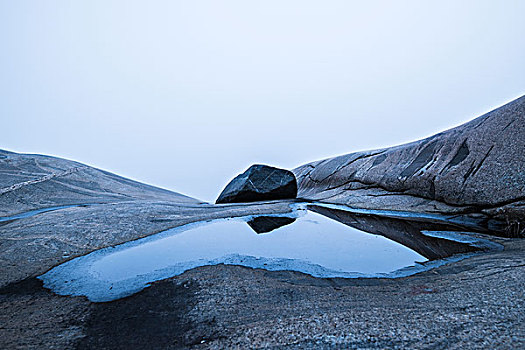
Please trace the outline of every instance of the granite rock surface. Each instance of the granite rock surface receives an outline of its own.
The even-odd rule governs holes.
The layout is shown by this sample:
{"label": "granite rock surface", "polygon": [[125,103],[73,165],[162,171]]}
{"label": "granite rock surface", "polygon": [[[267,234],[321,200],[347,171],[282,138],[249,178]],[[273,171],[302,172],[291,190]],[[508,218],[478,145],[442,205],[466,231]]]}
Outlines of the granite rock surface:
{"label": "granite rock surface", "polygon": [[[290,213],[292,200],[213,205],[173,192],[146,185],[79,163],[57,158],[0,151],[0,218],[14,217],[0,222],[0,348],[40,349],[44,348],[111,349],[247,348],[254,347],[312,349],[351,348],[481,348],[515,349],[525,347],[525,334],[523,313],[525,260],[524,239],[492,238],[506,249],[482,254],[416,275],[399,279],[321,279],[295,272],[276,272],[225,265],[201,267],[169,279],[153,283],[151,287],[127,298],[107,303],[91,303],[86,298],[58,296],[43,288],[37,276],[59,264],[92,251],[154,234],[167,229],[198,221],[237,216],[264,216]],[[523,230],[524,190],[524,118],[525,96],[466,124],[418,142],[377,151],[361,152],[307,164],[294,170],[298,180],[298,196],[306,200],[345,205],[356,208],[419,212],[442,215],[448,219],[465,217],[490,232],[519,233]],[[317,212],[363,230],[400,242],[430,258],[445,257],[450,250],[464,252],[461,245],[421,235],[421,222],[408,222],[392,214],[387,219],[366,215],[356,215],[333,208],[315,207]],[[61,207],[27,216],[17,214],[48,207]],[[439,229],[432,223],[425,223],[427,230]]]}
{"label": "granite rock surface", "polygon": [[518,349],[525,347],[524,308],[524,276],[525,270],[524,239],[505,241],[505,250],[481,255],[414,276],[400,279],[321,279],[294,272],[277,272],[222,265],[197,268],[176,277],[154,283],[151,287],[127,298],[107,303],[90,303],[86,298],[57,296],[42,287],[39,280],[29,279],[0,288],[0,347],[26,349],[47,348],[66,349],[213,349],[236,348],[313,349]]}
{"label": "granite rock surface", "polygon": [[252,202],[269,200],[290,199],[296,198],[297,192],[297,183],[294,175],[291,171],[277,168],[265,165],[253,165],[243,173],[234,178],[225,188],[219,196],[216,202],[217,204],[224,203],[233,203]]}
{"label": "granite rock surface", "polygon": [[40,155],[14,153],[0,149],[0,217],[10,216],[19,213],[42,208],[79,204],[111,203],[140,200],[149,200],[198,204],[198,200],[178,193],[137,182],[114,174],[73,161],[55,157]]}
{"label": "granite rock surface", "polygon": [[310,163],[294,169],[298,184],[298,198],[313,201],[341,204],[356,208],[397,210],[452,215],[475,221],[487,230],[510,236],[523,234],[525,225],[525,95],[467,123],[419,141],[383,149],[353,153]]}

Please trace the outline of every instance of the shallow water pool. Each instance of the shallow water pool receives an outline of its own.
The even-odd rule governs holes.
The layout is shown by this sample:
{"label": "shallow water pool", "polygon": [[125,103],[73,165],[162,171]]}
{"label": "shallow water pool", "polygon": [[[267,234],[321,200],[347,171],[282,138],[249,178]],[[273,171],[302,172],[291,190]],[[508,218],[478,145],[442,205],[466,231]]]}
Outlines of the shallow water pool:
{"label": "shallow water pool", "polygon": [[[84,295],[93,301],[108,301],[130,295],[148,286],[151,282],[181,274],[185,271],[200,266],[222,264],[239,265],[270,270],[289,270],[302,272],[317,277],[396,277],[409,275],[423,270],[432,266],[425,263],[429,252],[424,251],[423,255],[394,240],[386,238],[381,235],[367,233],[317,213],[307,210],[303,206],[286,216],[242,217],[195,223],[171,229],[155,235],[114,247],[99,250],[87,255],[72,260],[56,267],[40,277],[44,282],[44,286],[61,295]],[[433,245],[440,238],[428,238]],[[260,234],[254,231],[269,232]]]}

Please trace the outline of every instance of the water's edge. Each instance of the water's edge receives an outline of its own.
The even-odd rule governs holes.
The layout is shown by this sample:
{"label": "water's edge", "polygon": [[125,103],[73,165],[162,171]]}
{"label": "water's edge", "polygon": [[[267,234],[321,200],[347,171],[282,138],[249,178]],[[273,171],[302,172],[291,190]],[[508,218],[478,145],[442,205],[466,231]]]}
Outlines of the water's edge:
{"label": "water's edge", "polygon": [[[178,234],[197,227],[217,222],[232,220],[248,222],[257,216],[250,215],[241,217],[210,220],[191,223],[164,231],[157,234],[111,247],[101,249],[59,265],[37,278],[43,281],[44,287],[52,290],[59,295],[84,295],[94,302],[105,302],[131,295],[147,287],[153,282],[175,276],[197,267],[223,264],[228,265],[237,265],[257,269],[263,269],[271,271],[295,271],[303,273],[319,278],[397,278],[409,276],[468,258],[482,252],[477,252],[454,255],[446,258],[419,263],[386,273],[367,274],[332,270],[316,264],[297,259],[256,257],[247,255],[233,254],[226,255],[216,259],[193,261],[174,264],[166,268],[132,278],[113,282],[109,288],[107,282],[97,280],[96,276],[91,275],[90,270],[93,264],[104,256]],[[471,232],[433,231],[421,231],[424,235],[464,243],[483,250],[502,250],[502,246]],[[289,205],[293,208],[292,214],[264,215],[266,216],[298,218],[305,209],[309,203],[294,203]],[[346,207],[337,206],[338,211]]]}

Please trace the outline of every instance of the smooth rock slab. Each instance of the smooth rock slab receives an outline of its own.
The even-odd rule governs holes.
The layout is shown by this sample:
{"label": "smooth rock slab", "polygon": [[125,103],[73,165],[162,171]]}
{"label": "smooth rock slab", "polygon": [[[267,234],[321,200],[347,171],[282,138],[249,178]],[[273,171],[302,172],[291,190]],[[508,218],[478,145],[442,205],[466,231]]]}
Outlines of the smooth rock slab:
{"label": "smooth rock slab", "polygon": [[298,199],[344,205],[354,208],[381,210],[406,211],[454,216],[465,221],[475,221],[476,230],[482,227],[489,233],[512,237],[525,236],[525,118],[525,95],[511,102],[464,124],[418,141],[378,150],[358,152],[309,163],[293,170],[298,182]]}
{"label": "smooth rock slab", "polygon": [[294,199],[297,195],[297,182],[293,173],[287,170],[264,165],[253,165],[243,173],[234,178],[225,188],[220,195],[216,202],[217,204],[224,203],[237,203],[284,199]]}

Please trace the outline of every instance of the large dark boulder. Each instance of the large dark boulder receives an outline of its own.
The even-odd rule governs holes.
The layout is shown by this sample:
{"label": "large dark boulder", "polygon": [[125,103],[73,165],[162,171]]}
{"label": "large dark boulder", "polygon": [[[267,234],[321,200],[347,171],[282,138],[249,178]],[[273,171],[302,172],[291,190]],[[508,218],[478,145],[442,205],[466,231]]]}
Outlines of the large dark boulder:
{"label": "large dark boulder", "polygon": [[225,188],[219,196],[216,203],[237,203],[284,199],[294,199],[297,195],[297,183],[294,174],[290,171],[264,165],[253,165],[243,173],[234,178]]}

